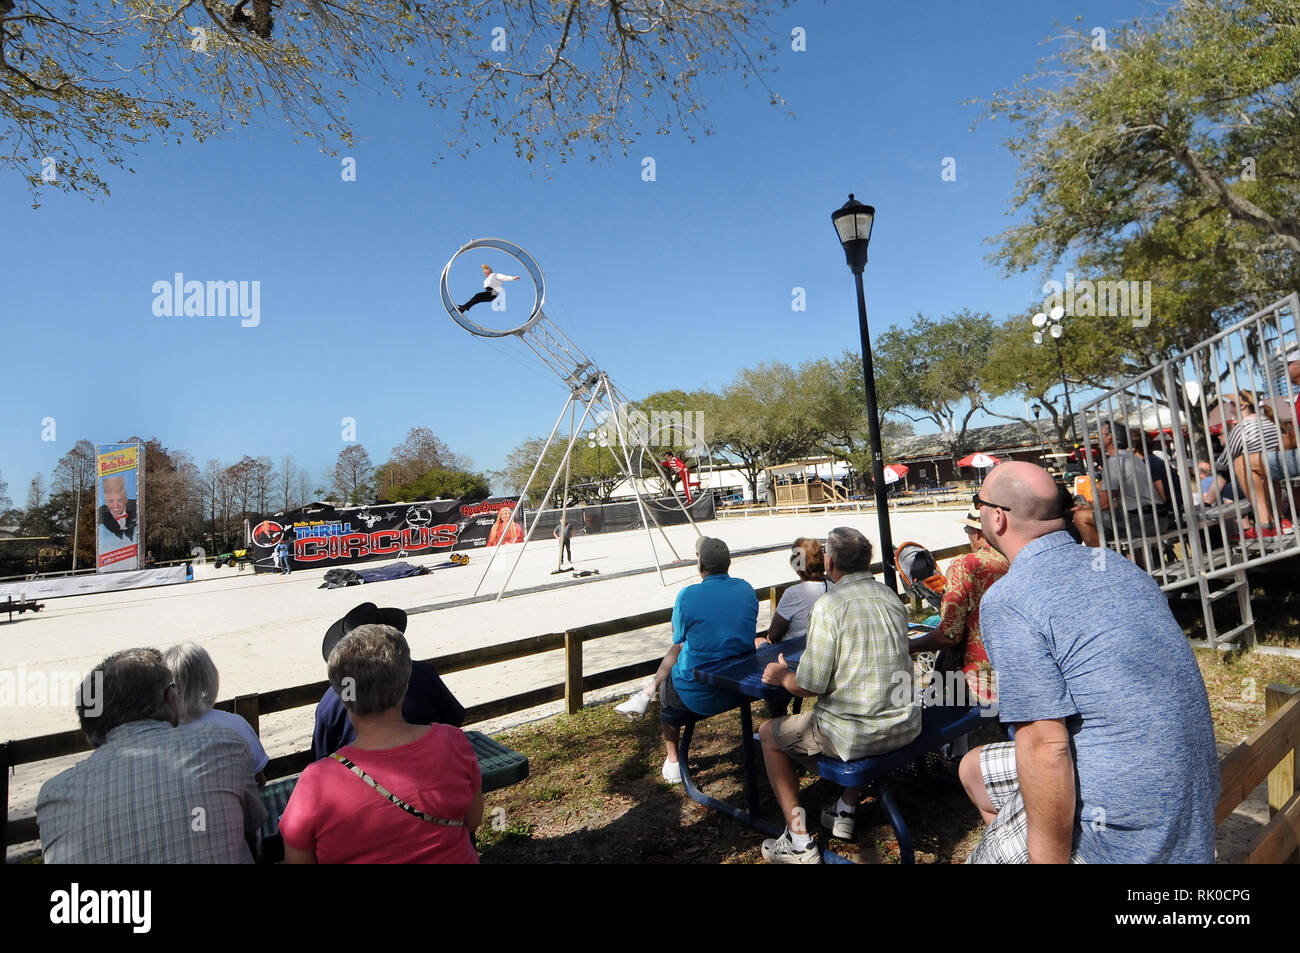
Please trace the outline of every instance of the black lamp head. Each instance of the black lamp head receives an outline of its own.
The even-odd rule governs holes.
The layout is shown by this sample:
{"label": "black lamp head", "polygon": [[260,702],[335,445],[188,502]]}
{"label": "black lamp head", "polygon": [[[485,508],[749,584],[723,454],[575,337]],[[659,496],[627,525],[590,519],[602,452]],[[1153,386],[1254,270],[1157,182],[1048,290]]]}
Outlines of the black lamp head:
{"label": "black lamp head", "polygon": [[874,222],[875,211],[874,207],[858,202],[850,192],[848,201],[832,213],[832,221],[845,252],[847,265],[856,273],[860,273],[867,263],[869,243]]}

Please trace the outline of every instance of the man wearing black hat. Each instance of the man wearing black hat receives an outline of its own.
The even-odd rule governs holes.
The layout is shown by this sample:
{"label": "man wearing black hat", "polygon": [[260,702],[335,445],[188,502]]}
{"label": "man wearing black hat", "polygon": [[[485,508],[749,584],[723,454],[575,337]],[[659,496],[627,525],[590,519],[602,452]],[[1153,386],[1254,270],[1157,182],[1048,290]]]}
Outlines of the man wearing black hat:
{"label": "man wearing black hat", "polygon": [[[407,723],[421,725],[439,723],[461,727],[465,710],[445,686],[432,663],[413,660],[409,684],[402,705],[402,716]],[[355,739],[355,731],[338,694],[331,685],[326,691],[316,709],[313,736],[313,755],[316,760],[328,757]],[[362,603],[329,627],[322,643],[322,654],[327,664],[334,647],[349,633],[360,626],[370,624],[385,624],[405,633],[407,616],[403,610],[395,608],[379,608],[373,603]]]}

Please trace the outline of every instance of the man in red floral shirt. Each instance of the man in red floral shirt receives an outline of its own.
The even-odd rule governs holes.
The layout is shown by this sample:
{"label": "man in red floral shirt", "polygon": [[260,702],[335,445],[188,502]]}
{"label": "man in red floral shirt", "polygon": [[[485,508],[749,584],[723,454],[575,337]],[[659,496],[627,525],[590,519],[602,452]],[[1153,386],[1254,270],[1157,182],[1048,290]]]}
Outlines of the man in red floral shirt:
{"label": "man in red floral shirt", "polygon": [[953,560],[948,568],[939,625],[933,632],[910,641],[910,652],[949,650],[957,653],[969,691],[965,699],[944,699],[948,703],[992,702],[997,697],[990,662],[980,633],[979,612],[980,602],[989,588],[1008,571],[1009,562],[988,544],[981,529],[978,514],[970,513],[963,521],[972,552]]}

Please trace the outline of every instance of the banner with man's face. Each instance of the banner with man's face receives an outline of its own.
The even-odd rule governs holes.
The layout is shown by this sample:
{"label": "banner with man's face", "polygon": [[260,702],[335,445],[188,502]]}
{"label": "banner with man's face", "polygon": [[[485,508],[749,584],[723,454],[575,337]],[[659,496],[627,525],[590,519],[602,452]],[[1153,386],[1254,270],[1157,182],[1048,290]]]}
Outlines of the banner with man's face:
{"label": "banner with man's face", "polygon": [[142,562],[141,508],[139,496],[144,460],[140,445],[136,444],[96,445],[97,477],[96,546],[98,572],[138,570]]}

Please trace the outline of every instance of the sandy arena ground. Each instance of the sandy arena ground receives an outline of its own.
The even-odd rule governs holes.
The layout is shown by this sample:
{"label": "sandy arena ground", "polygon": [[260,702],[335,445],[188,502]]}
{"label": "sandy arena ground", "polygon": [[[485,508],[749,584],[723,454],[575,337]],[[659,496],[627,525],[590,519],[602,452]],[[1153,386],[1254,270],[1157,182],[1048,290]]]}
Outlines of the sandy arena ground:
{"label": "sandy arena ground", "polygon": [[[287,577],[196,566],[196,581],[183,585],[49,600],[43,612],[0,623],[0,677],[19,687],[18,697],[0,702],[0,738],[13,739],[78,728],[70,694],[84,673],[113,650],[146,644],[162,649],[186,640],[198,641],[210,652],[221,674],[220,698],[305,684],[326,678],[319,647],[327,626],[364,600],[413,610],[471,597],[491,554],[474,550],[468,567],[437,570],[429,575],[336,590],[319,590],[324,570],[300,570]],[[654,571],[506,597],[498,604],[486,602],[411,613],[406,632],[414,658],[427,658],[671,606],[679,589],[699,580],[692,566],[664,570],[665,587]],[[875,512],[735,518],[700,525],[705,533],[723,538],[733,550],[787,544],[800,535],[821,537],[838,524],[858,527],[878,546]],[[449,675],[445,682],[466,706],[564,681],[563,652],[553,653]],[[652,565],[644,531],[574,537],[574,568],[599,570],[602,576]],[[667,625],[599,640],[584,647],[584,670],[592,673],[657,656],[671,643]],[[891,525],[896,543],[912,539],[936,550],[966,542],[959,509],[894,512]],[[293,752],[310,746],[312,709],[308,707],[262,718],[261,737],[270,757]],[[556,543],[549,539],[529,544],[511,582],[511,590],[573,581],[569,574],[555,577]],[[10,817],[31,813],[40,783],[81,756],[17,768],[10,780]],[[792,578],[784,550],[735,559],[731,572],[759,588]],[[495,594],[520,548],[503,547],[481,592]],[[685,525],[666,530],[679,555],[694,560],[694,530]],[[495,730],[559,709],[553,705],[474,727]],[[22,690],[35,672],[43,676],[47,694],[64,685],[61,698],[40,698]],[[588,695],[588,702],[623,694],[621,688]],[[437,565],[445,555],[409,559],[417,564]],[[674,559],[656,534],[661,561]]]}

